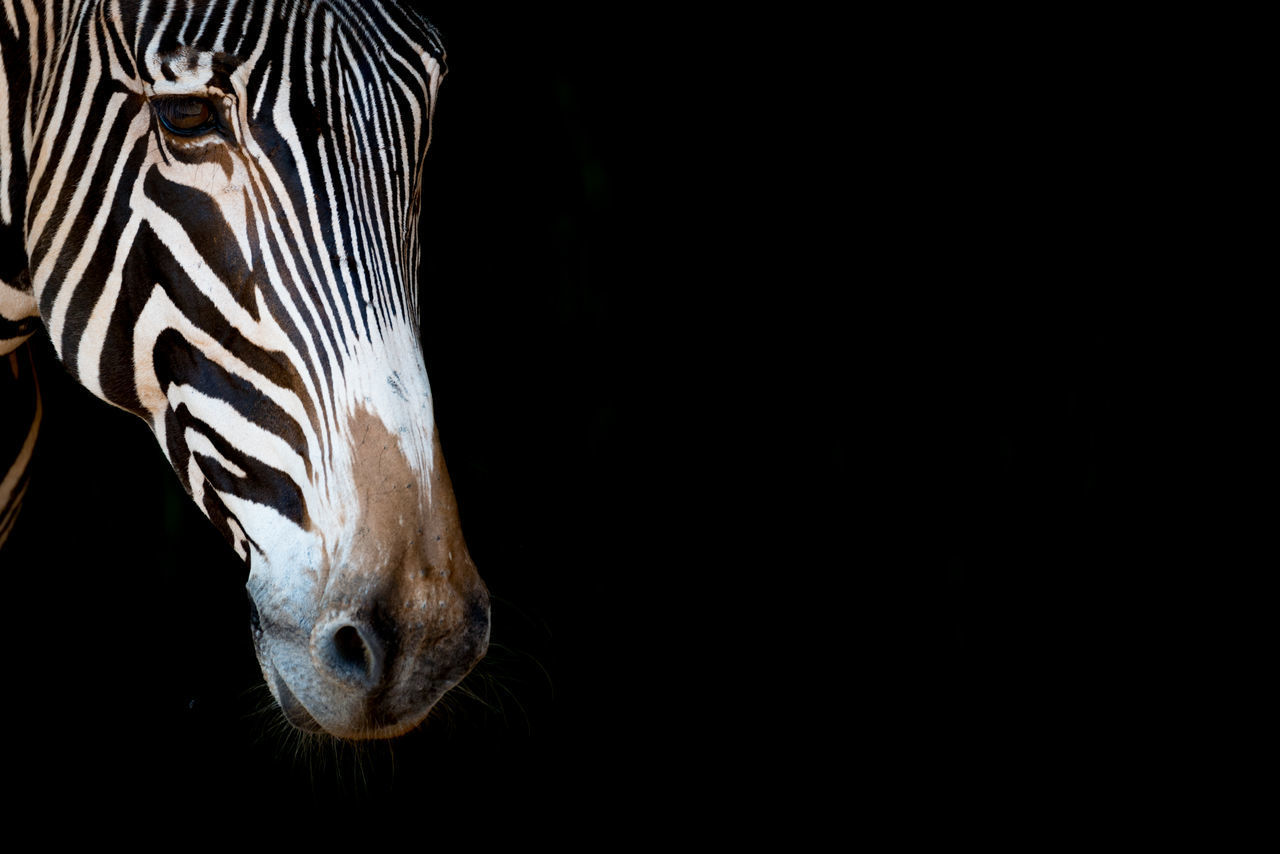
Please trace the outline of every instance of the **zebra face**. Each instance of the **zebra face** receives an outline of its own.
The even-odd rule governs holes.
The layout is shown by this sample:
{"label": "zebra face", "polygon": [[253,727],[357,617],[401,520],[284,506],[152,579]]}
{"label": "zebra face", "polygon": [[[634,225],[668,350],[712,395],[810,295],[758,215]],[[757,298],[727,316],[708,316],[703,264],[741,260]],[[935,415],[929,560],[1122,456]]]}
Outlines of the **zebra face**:
{"label": "zebra face", "polygon": [[422,164],[444,55],[433,29],[393,4],[319,0],[218,4],[154,0],[150,3],[85,3],[62,61],[55,65],[34,135],[27,245],[35,299],[61,359],[90,392],[147,420],[187,491],[248,566],[252,632],[265,679],[288,719],[298,727],[350,738],[391,737],[410,729],[483,655],[488,642],[489,597],[464,542],[440,446],[419,338],[416,273]]}

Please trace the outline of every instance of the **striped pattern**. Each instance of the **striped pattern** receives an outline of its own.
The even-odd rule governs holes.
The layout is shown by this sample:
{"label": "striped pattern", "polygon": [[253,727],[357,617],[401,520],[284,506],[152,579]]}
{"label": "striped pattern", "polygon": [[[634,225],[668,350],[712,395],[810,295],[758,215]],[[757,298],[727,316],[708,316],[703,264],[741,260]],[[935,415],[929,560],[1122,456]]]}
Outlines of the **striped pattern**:
{"label": "striped pattern", "polygon": [[[22,270],[6,270],[0,300],[0,352],[14,349],[42,317],[61,359],[89,391],[149,421],[186,486],[246,559],[251,546],[216,493],[237,491],[235,480],[252,485],[254,497],[303,527],[327,483],[310,461],[332,456],[345,418],[360,401],[360,357],[395,337],[417,339],[417,228],[422,162],[444,52],[433,29],[393,5],[333,2],[60,2],[47,6],[5,0],[3,163],[0,209],[5,259],[27,257]],[[164,133],[152,111],[153,98],[198,95],[222,106],[225,132],[187,141]],[[212,422],[235,424],[231,441]],[[263,458],[287,460],[284,467],[263,467]],[[201,410],[231,407],[218,419]],[[251,444],[280,446],[257,454]]]}
{"label": "striped pattern", "polygon": [[[426,555],[413,538],[440,524],[438,507],[453,505],[439,462],[429,387],[421,355],[417,276],[422,165],[444,62],[443,47],[431,25],[391,0],[0,0],[0,355],[14,353],[41,323],[71,374],[92,393],[147,420],[187,491],[251,568],[250,593],[292,611],[284,622],[310,628],[323,596],[334,596],[335,576],[377,563],[443,565],[462,558]],[[37,403],[22,409],[21,444],[13,440],[0,504],[8,530],[21,489],[40,412],[33,382],[15,358],[0,394]],[[190,115],[198,133],[176,125]]]}

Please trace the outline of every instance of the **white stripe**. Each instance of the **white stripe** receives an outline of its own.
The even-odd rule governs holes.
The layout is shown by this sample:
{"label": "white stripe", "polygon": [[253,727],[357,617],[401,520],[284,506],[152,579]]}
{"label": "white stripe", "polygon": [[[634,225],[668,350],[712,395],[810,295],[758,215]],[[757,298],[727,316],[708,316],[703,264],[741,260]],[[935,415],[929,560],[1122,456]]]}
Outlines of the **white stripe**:
{"label": "white stripe", "polygon": [[[12,143],[10,138],[9,85],[2,51],[0,51],[0,222],[7,225],[13,221],[12,206],[10,196],[10,175],[12,171]],[[6,11],[12,11],[6,2]]]}

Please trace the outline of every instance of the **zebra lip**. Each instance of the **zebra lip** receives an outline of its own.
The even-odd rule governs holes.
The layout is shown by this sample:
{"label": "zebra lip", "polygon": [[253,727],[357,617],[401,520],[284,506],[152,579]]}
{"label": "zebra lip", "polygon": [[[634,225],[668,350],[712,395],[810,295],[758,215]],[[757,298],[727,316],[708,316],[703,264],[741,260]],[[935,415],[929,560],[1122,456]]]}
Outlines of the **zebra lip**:
{"label": "zebra lip", "polygon": [[290,690],[285,680],[281,678],[278,671],[274,671],[275,678],[273,682],[276,689],[276,699],[288,722],[300,730],[316,733],[324,732],[324,729]]}

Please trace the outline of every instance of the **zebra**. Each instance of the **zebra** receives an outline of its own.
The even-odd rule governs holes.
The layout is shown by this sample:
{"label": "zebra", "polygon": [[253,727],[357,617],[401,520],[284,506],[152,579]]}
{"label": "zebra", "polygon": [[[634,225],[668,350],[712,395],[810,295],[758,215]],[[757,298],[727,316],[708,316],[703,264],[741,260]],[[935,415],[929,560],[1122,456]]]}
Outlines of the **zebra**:
{"label": "zebra", "polygon": [[417,281],[423,164],[446,56],[437,30],[398,0],[0,0],[0,454],[0,547],[17,520],[43,412],[27,340],[43,326],[69,375],[96,396],[145,420],[187,492],[246,566],[251,633],[264,680],[287,720],[300,729],[347,739],[391,738],[407,732],[485,655],[489,638],[489,594],[468,551],[442,453],[422,351]]}

